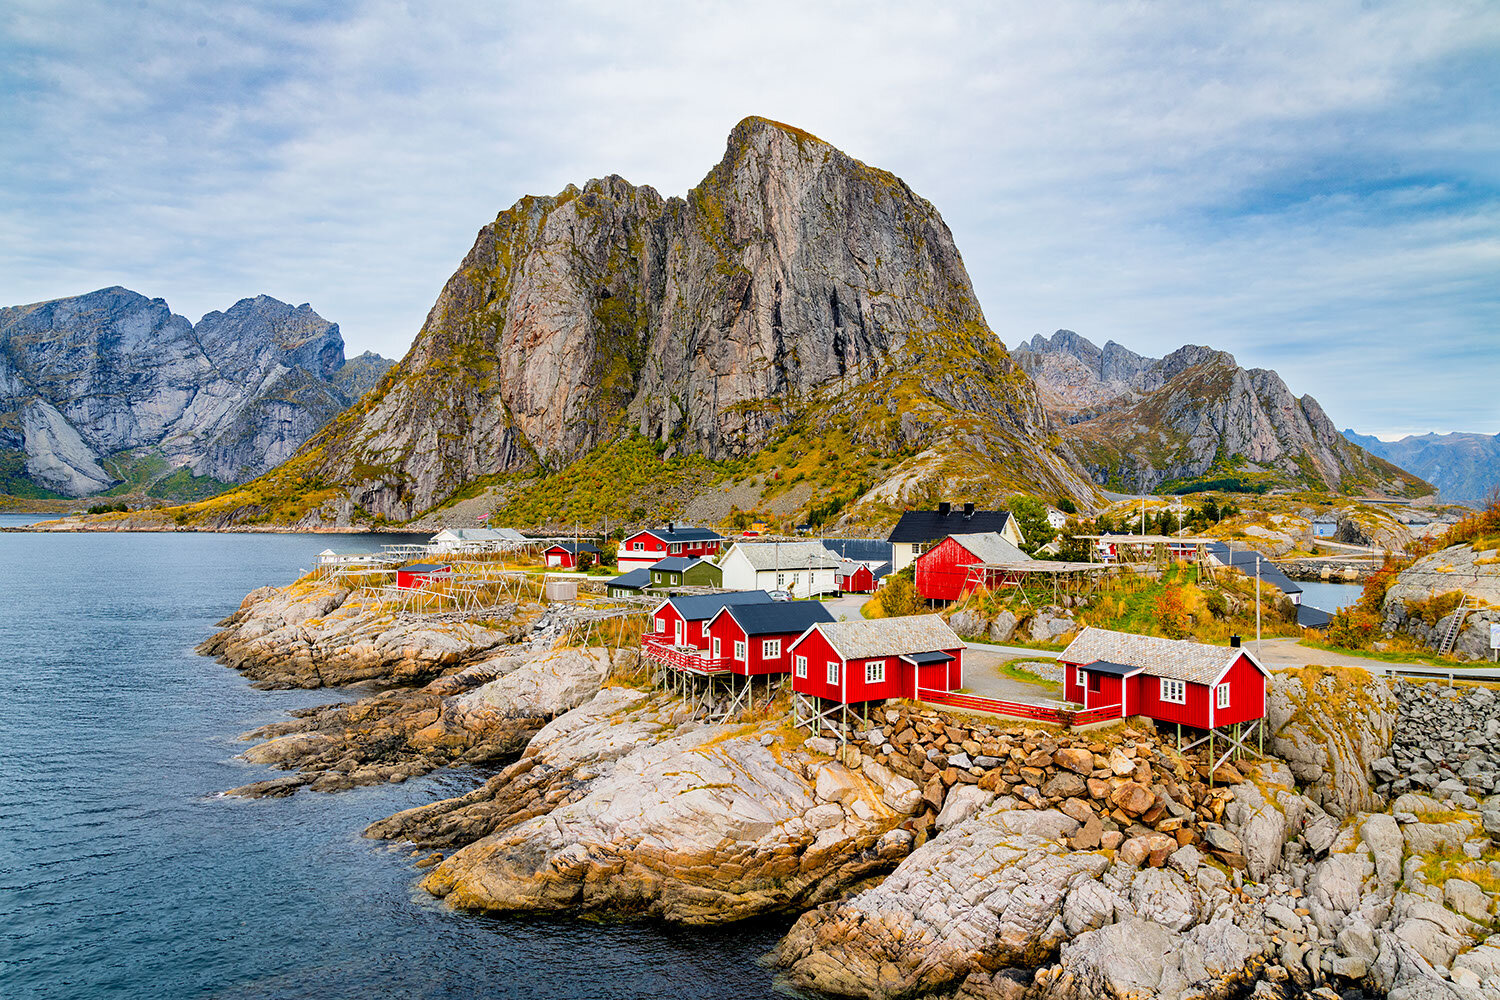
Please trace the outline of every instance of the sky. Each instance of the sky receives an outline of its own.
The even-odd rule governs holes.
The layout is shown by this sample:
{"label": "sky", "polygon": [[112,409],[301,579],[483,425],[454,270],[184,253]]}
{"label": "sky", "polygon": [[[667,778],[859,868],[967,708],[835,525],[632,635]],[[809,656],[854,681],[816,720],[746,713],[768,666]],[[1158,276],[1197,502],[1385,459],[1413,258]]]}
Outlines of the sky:
{"label": "sky", "polygon": [[612,173],[681,196],[717,162],[733,124],[751,113],[794,124],[901,178],[938,208],[953,232],[990,325],[1008,346],[1063,327],[1155,357],[1190,342],[1232,351],[1242,365],[1276,368],[1296,393],[1312,393],[1337,425],[1389,438],[1408,433],[1500,430],[1500,2],[1192,2],[901,4],[765,0],[759,3],[243,2],[237,4],[5,0],[0,22],[0,304],[30,303],[118,284],[158,298],[191,319],[257,293],[311,306],[340,325],[349,350],[402,356],[480,227],[518,199]]}

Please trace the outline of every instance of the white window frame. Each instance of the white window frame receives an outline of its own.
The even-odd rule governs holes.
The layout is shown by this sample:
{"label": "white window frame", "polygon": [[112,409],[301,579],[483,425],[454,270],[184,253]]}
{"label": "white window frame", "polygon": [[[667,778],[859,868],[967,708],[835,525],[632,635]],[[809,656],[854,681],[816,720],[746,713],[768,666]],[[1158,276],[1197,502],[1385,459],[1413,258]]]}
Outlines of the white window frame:
{"label": "white window frame", "polygon": [[632,551],[638,551],[636,552],[644,551],[646,545],[641,541],[634,541],[632,544]]}
{"label": "white window frame", "polygon": [[671,583],[676,584],[680,582],[680,575],[677,573],[671,573]]}
{"label": "white window frame", "polygon": [[763,640],[762,647],[762,657],[768,659],[776,659],[781,657],[781,639],[774,640]]}
{"label": "white window frame", "polygon": [[1170,678],[1158,678],[1159,684],[1159,697],[1162,702],[1171,704],[1186,705],[1186,687],[1184,681]]}
{"label": "white window frame", "polygon": [[739,662],[744,662],[746,658],[747,647],[745,641],[737,639],[734,643],[734,659]]}
{"label": "white window frame", "polygon": [[794,672],[796,677],[805,679],[808,675],[808,664],[807,657],[799,655],[794,658]]}
{"label": "white window frame", "polygon": [[782,587],[784,583],[784,578],[785,574],[778,572],[776,575],[776,585],[778,589]]}
{"label": "white window frame", "polygon": [[708,620],[704,620],[700,622],[700,637],[706,637],[708,634]]}
{"label": "white window frame", "polygon": [[663,633],[667,631],[666,619],[658,617],[655,620],[656,627],[655,631],[658,633]]}
{"label": "white window frame", "polygon": [[826,673],[827,683],[834,685],[839,684],[840,670],[840,661],[827,661]]}
{"label": "white window frame", "polygon": [[1077,667],[1075,670],[1075,683],[1081,688],[1087,689],[1087,674],[1083,667]]}
{"label": "white window frame", "polygon": [[712,641],[712,654],[714,659],[719,659],[722,657],[721,646],[721,639],[718,637],[714,637]]}
{"label": "white window frame", "polygon": [[1226,709],[1230,707],[1230,685],[1227,683],[1222,683],[1216,686],[1216,709]]}
{"label": "white window frame", "polygon": [[913,555],[918,555],[922,553],[921,543],[911,543],[911,550]]}
{"label": "white window frame", "polygon": [[883,683],[886,678],[887,660],[868,660],[865,665],[865,684]]}

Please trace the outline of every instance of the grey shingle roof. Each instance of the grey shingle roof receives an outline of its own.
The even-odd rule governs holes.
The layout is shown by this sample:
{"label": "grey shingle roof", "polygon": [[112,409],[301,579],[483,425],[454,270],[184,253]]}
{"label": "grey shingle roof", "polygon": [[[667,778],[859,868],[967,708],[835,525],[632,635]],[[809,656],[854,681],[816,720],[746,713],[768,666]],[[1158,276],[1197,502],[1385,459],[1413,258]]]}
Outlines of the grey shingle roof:
{"label": "grey shingle roof", "polygon": [[858,659],[962,648],[966,645],[938,614],[881,619],[823,623],[816,626],[840,655],[847,659]]}
{"label": "grey shingle roof", "polygon": [[677,556],[663,559],[655,563],[649,568],[654,571],[681,572],[698,563],[706,561],[696,557],[689,557]]}
{"label": "grey shingle roof", "polygon": [[967,550],[975,555],[981,563],[992,564],[1011,563],[1031,561],[1031,557],[995,531],[978,533],[954,534],[950,536]]}
{"label": "grey shingle roof", "polygon": [[1147,675],[1176,679],[1210,686],[1239,655],[1248,651],[1242,648],[1216,646],[1184,640],[1173,640],[1088,627],[1059,655],[1059,660],[1069,664],[1087,665],[1096,661],[1142,668]]}
{"label": "grey shingle roof", "polygon": [[751,542],[735,542],[734,548],[744,555],[755,570],[797,570],[813,568],[836,568],[841,560],[816,541]]}

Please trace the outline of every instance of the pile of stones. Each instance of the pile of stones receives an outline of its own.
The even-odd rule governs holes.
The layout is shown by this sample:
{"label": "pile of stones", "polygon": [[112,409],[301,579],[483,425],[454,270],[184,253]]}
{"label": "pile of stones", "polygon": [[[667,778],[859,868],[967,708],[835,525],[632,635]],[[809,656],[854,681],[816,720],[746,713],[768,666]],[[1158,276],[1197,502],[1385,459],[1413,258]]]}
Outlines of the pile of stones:
{"label": "pile of stones", "polygon": [[1450,687],[1432,683],[1402,683],[1395,685],[1399,709],[1391,755],[1372,761],[1371,768],[1377,781],[1376,790],[1388,798],[1412,791],[1429,793],[1448,800],[1472,796],[1483,797],[1500,791],[1500,698],[1489,688],[1473,686]]}
{"label": "pile of stones", "polygon": [[999,796],[1007,798],[1015,809],[1057,809],[1082,825],[1067,841],[1074,850],[1117,849],[1134,862],[1158,867],[1180,846],[1195,845],[1234,869],[1246,866],[1241,843],[1220,823],[1233,794],[1228,787],[1246,779],[1232,764],[1222,765],[1209,781],[1208,764],[1159,743],[1150,733],[1129,727],[1107,734],[1072,734],[988,724],[933,711],[903,707],[887,709],[877,724],[860,733],[843,753],[870,757],[917,785],[926,808],[909,823],[919,838],[953,824]]}

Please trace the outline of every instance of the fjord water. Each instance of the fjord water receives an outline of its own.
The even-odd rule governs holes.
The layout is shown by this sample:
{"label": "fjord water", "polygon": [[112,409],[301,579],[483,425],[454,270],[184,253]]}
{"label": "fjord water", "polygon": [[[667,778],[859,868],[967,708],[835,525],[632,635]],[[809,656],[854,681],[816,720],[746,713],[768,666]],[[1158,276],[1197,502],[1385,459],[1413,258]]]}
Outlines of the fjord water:
{"label": "fjord water", "polygon": [[253,691],[240,676],[192,650],[256,586],[288,582],[323,548],[361,552],[393,538],[325,535],[0,533],[0,818],[0,997],[63,998],[610,997],[754,998],[771,995],[771,973],[756,962],[785,928],[785,923],[703,931],[644,924],[489,918],[451,912],[420,892],[407,850],[358,836],[370,820],[475,786],[483,776],[459,769],[394,786],[254,801],[221,798],[219,791],[270,775],[237,759],[239,733],[282,717],[288,709],[338,700],[337,693]]}

